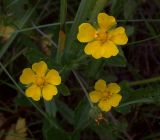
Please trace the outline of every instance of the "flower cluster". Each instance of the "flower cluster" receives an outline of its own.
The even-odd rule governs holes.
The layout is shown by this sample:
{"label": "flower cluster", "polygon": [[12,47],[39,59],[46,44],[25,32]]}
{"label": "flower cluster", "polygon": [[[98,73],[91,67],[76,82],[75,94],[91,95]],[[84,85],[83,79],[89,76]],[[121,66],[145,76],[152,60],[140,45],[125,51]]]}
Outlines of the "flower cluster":
{"label": "flower cluster", "polygon": [[35,63],[32,65],[32,69],[30,68],[25,68],[23,71],[21,76],[20,77],[20,81],[22,84],[26,84],[28,87],[25,92],[26,96],[31,98],[36,101],[40,100],[41,96],[47,101],[51,100],[57,93],[58,91],[56,87],[58,85],[61,83],[61,78],[58,72],[54,69],[48,70],[47,64],[43,61],[39,61],[41,62]]}
{"label": "flower cluster", "polygon": [[90,98],[93,103],[98,103],[98,107],[103,111],[107,112],[111,109],[112,105],[113,107],[117,107],[118,106],[120,101],[121,101],[122,97],[120,94],[118,94],[120,91],[120,87],[119,85],[115,83],[111,83],[107,85],[106,86],[106,82],[103,80],[102,79],[98,80],[95,84],[94,89],[95,87],[95,90],[89,93]]}
{"label": "flower cluster", "polygon": [[[80,42],[87,43],[84,50],[87,55],[91,55],[96,59],[102,58],[102,57],[106,58],[110,58],[112,56],[116,56],[119,52],[119,48],[118,50],[117,45],[125,45],[128,41],[127,34],[126,36],[125,30],[123,27],[113,28],[116,24],[116,22],[115,18],[104,13],[100,13],[97,18],[99,27],[95,29],[91,24],[87,23],[82,23],[79,27],[79,31],[77,37]],[[33,100],[38,101],[42,96],[46,101],[50,101],[58,92],[57,87],[55,87],[61,83],[61,78],[59,74],[55,69],[50,69],[49,71],[47,64],[43,61],[41,61],[37,63],[33,63],[32,68],[25,68],[22,73],[20,77],[20,82],[23,84],[27,85],[27,90],[26,88],[25,94],[27,97],[31,97]],[[119,94],[120,90],[120,86],[118,84],[114,83],[109,83],[107,86],[105,81],[101,79],[96,82],[94,86],[95,90],[89,93],[90,100],[94,103],[97,103],[99,108],[103,111],[107,112],[108,111],[113,107],[117,107],[122,98],[123,97]],[[12,32],[12,29],[8,28],[3,32],[5,33]]]}
{"label": "flower cluster", "polygon": [[88,44],[86,45],[84,50],[87,55],[91,55],[96,59],[102,58],[102,57],[106,58],[110,58],[112,56],[116,56],[119,52],[117,45],[125,45],[128,41],[127,34],[126,36],[125,30],[123,27],[113,28],[116,24],[116,21],[114,17],[112,16],[110,16],[105,13],[100,13],[97,18],[99,27],[96,29],[89,23],[82,23],[79,27],[79,31],[77,37],[77,38],[80,42],[87,43],[88,41]]}

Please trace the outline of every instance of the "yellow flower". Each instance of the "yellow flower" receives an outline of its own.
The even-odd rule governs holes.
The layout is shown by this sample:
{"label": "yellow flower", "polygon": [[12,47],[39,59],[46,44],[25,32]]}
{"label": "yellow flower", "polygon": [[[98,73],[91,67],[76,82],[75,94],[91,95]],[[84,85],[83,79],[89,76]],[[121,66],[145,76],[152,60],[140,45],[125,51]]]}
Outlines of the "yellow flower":
{"label": "yellow flower", "polygon": [[120,101],[121,101],[122,97],[120,94],[118,94],[120,91],[120,87],[119,85],[115,83],[111,83],[107,85],[106,86],[106,82],[103,80],[102,79],[98,80],[95,84],[94,88],[96,89],[88,94],[90,95],[89,96],[92,102],[94,103],[98,103],[98,107],[103,111],[107,112],[111,109],[112,105],[113,107],[117,107],[118,106]]}
{"label": "yellow flower", "polygon": [[24,84],[28,85],[28,87],[25,92],[25,94],[27,97],[31,97],[32,99],[36,101],[40,100],[41,96],[47,101],[51,100],[57,93],[58,91],[56,87],[57,84],[58,86],[61,82],[61,78],[58,72],[54,69],[48,70],[47,64],[43,61],[39,61],[41,62],[35,63],[32,65],[32,69],[30,68],[25,68],[23,71],[21,76],[20,77],[20,81],[23,85]]}
{"label": "yellow flower", "polygon": [[108,58],[112,56],[116,56],[119,52],[117,45],[124,45],[128,42],[128,38],[123,27],[118,27],[114,29],[112,27],[116,25],[116,21],[114,17],[112,16],[110,16],[105,13],[99,13],[97,18],[99,27],[96,30],[91,24],[87,23],[82,23],[79,27],[79,31],[77,37],[77,38],[80,42],[87,43],[88,41],[88,44],[86,45],[84,50],[87,55],[91,55],[96,59],[103,58],[101,57]]}

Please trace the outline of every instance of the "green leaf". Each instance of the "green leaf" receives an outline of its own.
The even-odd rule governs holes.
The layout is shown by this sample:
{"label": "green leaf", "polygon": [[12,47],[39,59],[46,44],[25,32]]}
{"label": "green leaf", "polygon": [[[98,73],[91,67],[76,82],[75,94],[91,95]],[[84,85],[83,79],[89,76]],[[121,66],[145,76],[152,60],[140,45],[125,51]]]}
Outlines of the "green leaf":
{"label": "green leaf", "polygon": [[112,16],[113,15],[117,17],[122,13],[124,4],[126,1],[127,0],[111,0],[112,4],[110,10],[111,8],[110,12]]}
{"label": "green leaf", "polygon": [[69,52],[72,45],[72,44],[76,38],[76,35],[78,31],[78,27],[81,23],[85,21],[89,15],[91,10],[93,7],[95,2],[92,0],[81,0],[79,7],[74,20],[74,23],[73,23],[68,36],[66,42],[66,54]]}
{"label": "green leaf", "polygon": [[65,119],[71,124],[75,123],[74,122],[74,111],[68,107],[65,103],[59,100],[56,100],[57,110],[58,108],[58,110]]}
{"label": "green leaf", "polygon": [[127,36],[130,36],[134,34],[135,28],[136,27],[131,26],[127,26],[125,27]]}
{"label": "green leaf", "polygon": [[125,19],[133,19],[133,17],[136,11],[137,3],[135,0],[127,0],[124,4],[124,15]]}
{"label": "green leaf", "polygon": [[45,109],[47,113],[50,117],[55,117],[56,115],[57,109],[54,99],[50,101],[44,101],[45,107]]}
{"label": "green leaf", "polygon": [[19,92],[14,101],[16,105],[21,106],[32,106],[31,102],[23,95],[20,93]]}
{"label": "green leaf", "polygon": [[6,7],[8,8],[8,12],[12,13],[17,19],[22,17],[25,13],[26,11],[25,6],[27,6],[28,8],[29,4],[28,0],[18,0],[20,1],[17,0],[13,2],[13,1],[14,0],[10,1],[10,4]]}
{"label": "green leaf", "polygon": [[43,127],[42,129],[44,138],[42,139],[49,140],[70,140],[70,136],[67,132],[63,131],[65,130],[57,129],[53,126],[46,120],[44,120]]}
{"label": "green leaf", "polygon": [[68,87],[66,85],[62,84],[58,86],[59,91],[63,96],[67,96],[71,95],[71,94]]}
{"label": "green leaf", "polygon": [[41,50],[38,45],[37,45],[33,42],[30,40],[26,40],[22,43],[28,47],[27,51],[24,53],[24,55],[28,60],[31,64],[32,64],[41,60],[45,61],[48,65],[49,66],[53,66],[54,62],[52,58],[45,55]]}
{"label": "green leaf", "polygon": [[[31,9],[30,9],[24,14],[23,18],[21,18],[19,25],[18,23],[18,28],[21,29],[22,29],[22,28],[26,23],[31,16],[35,10],[39,2],[39,0],[36,5]],[[13,34],[8,42],[2,47],[1,46],[0,53],[0,58],[2,58],[5,53],[11,45],[13,41],[14,41],[18,34],[18,32],[17,32],[13,33]]]}
{"label": "green leaf", "polygon": [[80,103],[76,109],[75,112],[75,120],[74,118],[75,122],[75,131],[80,131],[87,127],[89,125],[90,121],[89,119],[90,113],[89,114],[91,107],[90,109],[90,105],[89,105],[87,100],[86,99],[85,97]]}
{"label": "green leaf", "polygon": [[120,51],[118,55],[110,58],[109,59],[105,59],[106,64],[110,65],[111,66],[121,67],[125,67],[126,65],[126,61],[127,61],[125,57],[121,48],[119,48],[119,52]]}
{"label": "green leaf", "polygon": [[90,21],[95,21],[97,19],[97,15],[106,7],[108,0],[100,0],[96,1],[96,3],[94,9],[93,9],[91,14]]}

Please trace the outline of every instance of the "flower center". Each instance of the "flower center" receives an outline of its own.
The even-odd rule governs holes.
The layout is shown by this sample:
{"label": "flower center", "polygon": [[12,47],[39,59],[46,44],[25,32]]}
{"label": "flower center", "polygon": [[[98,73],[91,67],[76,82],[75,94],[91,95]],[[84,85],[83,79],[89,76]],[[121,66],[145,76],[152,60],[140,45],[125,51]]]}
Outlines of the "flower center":
{"label": "flower center", "polygon": [[98,40],[104,42],[109,38],[109,34],[107,32],[99,30],[99,31],[96,32],[95,36],[96,40]]}
{"label": "flower center", "polygon": [[112,97],[112,93],[108,92],[103,92],[102,94],[103,98],[108,99]]}
{"label": "flower center", "polygon": [[36,77],[36,85],[40,87],[43,87],[46,83],[45,77]]}

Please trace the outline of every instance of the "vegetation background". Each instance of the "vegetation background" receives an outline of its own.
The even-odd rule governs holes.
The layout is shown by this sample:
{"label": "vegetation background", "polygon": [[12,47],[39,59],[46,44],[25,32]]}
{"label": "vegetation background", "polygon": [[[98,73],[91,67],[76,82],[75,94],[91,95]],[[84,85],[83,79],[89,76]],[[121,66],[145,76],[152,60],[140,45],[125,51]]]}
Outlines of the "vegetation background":
{"label": "vegetation background", "polygon": [[[97,1],[89,0],[33,0],[0,0],[0,29],[2,25],[14,27],[15,32],[11,37],[7,38],[1,35],[0,44],[0,103],[0,139],[5,140],[43,140],[85,140],[89,139],[96,140],[135,140],[156,140],[160,139],[160,126],[159,122],[160,118],[160,59],[160,0],[102,0]],[[77,33],[78,25],[85,21],[95,22],[97,13],[105,10],[105,12],[116,17],[119,26],[121,25],[125,27],[129,38],[128,44],[122,48],[118,56],[108,59],[95,60],[89,57],[84,57],[83,49],[84,45],[78,42],[75,37]],[[28,66],[29,67],[36,61],[45,60],[51,68],[55,68],[61,71],[63,78],[63,83],[59,88],[59,94],[54,101],[50,102],[33,102],[20,93],[26,88],[19,83],[19,77],[23,69]],[[123,99],[119,107],[111,110],[113,112],[100,114],[91,110],[84,93],[84,88],[90,91],[93,86],[95,81],[101,77],[108,82],[119,82],[121,86],[121,92]],[[66,47],[62,57],[61,51],[56,49],[57,44],[65,40],[67,34],[66,46],[62,42],[62,48]],[[19,131],[19,126],[24,128]],[[63,30],[62,34],[58,32]]]}

